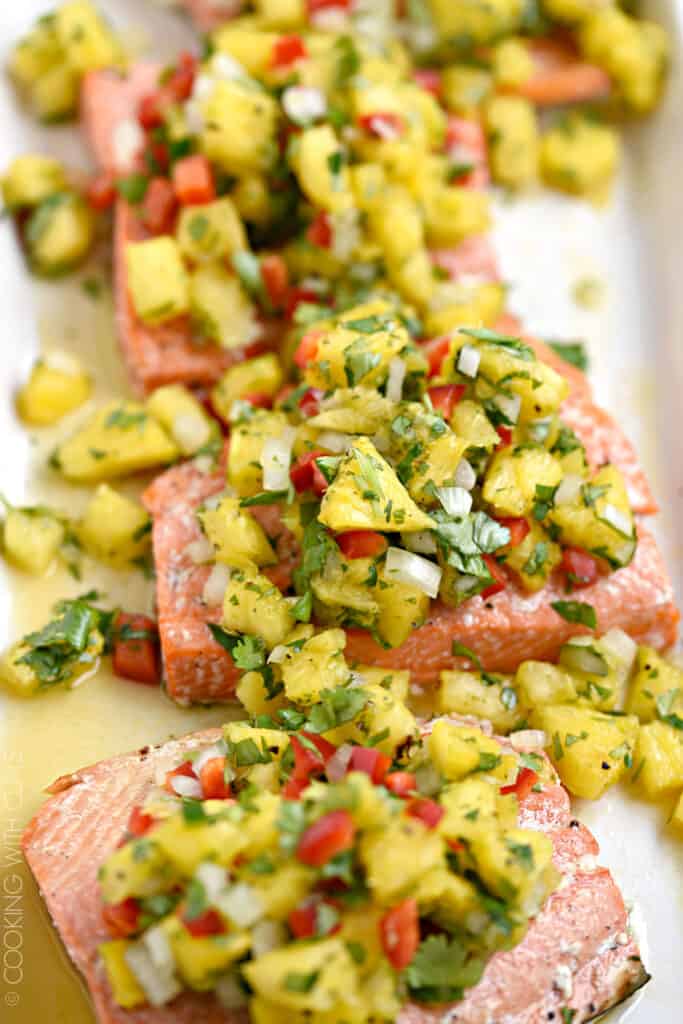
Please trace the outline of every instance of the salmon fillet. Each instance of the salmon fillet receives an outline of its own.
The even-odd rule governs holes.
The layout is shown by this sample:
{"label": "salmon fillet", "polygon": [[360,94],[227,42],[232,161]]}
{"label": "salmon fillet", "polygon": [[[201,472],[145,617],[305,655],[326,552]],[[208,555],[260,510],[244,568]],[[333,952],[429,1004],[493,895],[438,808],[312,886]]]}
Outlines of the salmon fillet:
{"label": "salmon fillet", "polygon": [[[142,497],[153,519],[153,541],[157,578],[157,607],[166,683],[169,695],[181,704],[230,699],[240,676],[228,653],[213,640],[205,623],[221,621],[221,606],[207,607],[201,597],[210,569],[193,563],[186,547],[202,535],[194,511],[202,502],[225,487],[225,473],[201,474],[190,462],[162,473]],[[488,671],[514,671],[523,659],[555,659],[562,644],[584,629],[564,620],[551,607],[551,602],[566,598],[562,582],[552,580],[543,590],[531,595],[511,584],[503,591],[485,600],[477,595],[457,609],[433,602],[428,620],[399,647],[384,650],[365,630],[349,629],[346,653],[350,661],[410,670],[414,683],[435,684],[441,671],[455,667],[461,662],[451,654],[454,639],[475,651]],[[600,632],[620,626],[638,641],[664,650],[675,641],[678,618],[671,583],[653,537],[641,527],[637,552],[631,565],[581,590],[581,599],[595,606]],[[296,542],[280,523],[276,505],[251,509],[274,540],[281,564],[265,573],[281,588],[288,582],[297,557]]]}
{"label": "salmon fillet", "polygon": [[[427,1024],[448,1021],[460,1024],[487,1024],[495,1019],[510,1024],[540,1024],[555,1019],[561,1024],[561,1007],[576,1009],[571,1024],[581,1024],[621,1001],[648,980],[635,939],[628,934],[628,918],[622,897],[608,869],[596,866],[597,844],[591,834],[572,817],[568,797],[559,785],[550,785],[541,793],[531,793],[521,805],[520,825],[544,831],[553,841],[555,865],[564,877],[561,885],[550,897],[516,949],[493,955],[481,980],[458,1005],[436,1009],[407,1005],[398,1017],[398,1024]],[[143,801],[154,782],[157,767],[181,760],[185,751],[215,741],[220,730],[206,730],[156,748],[147,748],[100,763],[58,780],[51,788],[52,796],[25,829],[22,846],[53,922],[73,962],[87,983],[100,1024],[247,1024],[247,1015],[223,1010],[211,996],[186,992],[166,1007],[123,1010],[114,1003],[96,948],[109,937],[102,921],[97,871],[124,833],[131,809]]]}

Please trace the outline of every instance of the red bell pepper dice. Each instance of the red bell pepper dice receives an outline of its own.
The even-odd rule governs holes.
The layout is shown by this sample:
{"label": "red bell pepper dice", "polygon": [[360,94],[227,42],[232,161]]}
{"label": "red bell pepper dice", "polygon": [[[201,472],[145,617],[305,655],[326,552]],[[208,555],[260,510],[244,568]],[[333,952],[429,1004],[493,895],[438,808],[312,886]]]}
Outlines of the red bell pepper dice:
{"label": "red bell pepper dice", "polygon": [[290,479],[297,493],[302,493],[309,490],[321,497],[327,489],[328,483],[315,462],[316,458],[324,456],[325,452],[321,450],[315,450],[300,456],[290,468]]}
{"label": "red bell pepper dice", "polygon": [[391,758],[374,748],[354,746],[351,755],[348,766],[348,771],[358,771],[367,774],[375,784],[380,784],[385,777],[391,765]]}
{"label": "red bell pepper dice", "polygon": [[493,556],[486,554],[482,556],[493,579],[493,582],[481,591],[482,598],[487,598],[505,589],[508,581],[508,578],[503,567],[497,562]]}
{"label": "red bell pepper dice", "polygon": [[159,89],[142,97],[138,105],[138,121],[142,128],[148,131],[161,126],[164,122],[164,117],[165,111],[172,102],[173,98],[170,96],[168,91],[163,89]]}
{"label": "red bell pepper dice", "polygon": [[462,384],[449,384],[430,388],[427,393],[435,411],[439,411],[446,421],[450,420],[454,409],[463,396],[466,390],[466,385]]}
{"label": "red bell pepper dice", "polygon": [[304,939],[313,937],[316,933],[316,921],[317,915],[315,903],[309,902],[291,911],[288,916],[288,923],[290,930],[295,938]]}
{"label": "red bell pepper dice", "polygon": [[567,575],[568,581],[575,587],[579,588],[587,586],[595,582],[599,575],[599,563],[592,555],[580,548],[574,547],[567,547],[562,551],[561,567]]}
{"label": "red bell pepper dice", "polygon": [[99,211],[109,209],[114,203],[117,195],[115,181],[113,175],[109,172],[102,172],[92,178],[86,188],[86,197],[87,201],[92,208]]}
{"label": "red bell pepper dice", "polygon": [[315,359],[319,341],[322,336],[323,332],[317,329],[314,329],[307,332],[303,335],[294,355],[294,363],[301,369],[305,369],[309,362]]}
{"label": "red bell pepper dice", "polygon": [[226,759],[222,755],[211,758],[202,765],[199,777],[204,799],[229,799],[232,794],[230,784],[225,781],[225,769]]}
{"label": "red bell pepper dice", "polygon": [[522,517],[495,517],[497,522],[508,529],[510,533],[509,547],[515,547],[522,543],[530,531],[528,520]]}
{"label": "red bell pepper dice", "polygon": [[452,340],[450,334],[432,339],[422,346],[422,350],[428,362],[428,377],[436,376],[440,373],[444,361],[448,355],[450,350]]}
{"label": "red bell pepper dice", "polygon": [[309,388],[302,396],[299,400],[298,405],[301,414],[306,418],[310,418],[318,414],[320,410],[320,402],[324,394],[322,390],[314,388]]}
{"label": "red bell pepper dice", "polygon": [[303,863],[313,867],[321,867],[338,855],[352,848],[355,835],[355,827],[350,814],[345,810],[337,810],[325,814],[305,830],[299,841],[297,849],[297,857]]}
{"label": "red bell pepper dice", "polygon": [[132,836],[138,838],[144,836],[154,824],[155,819],[150,815],[145,812],[137,805],[131,812],[127,826],[127,832]]}
{"label": "red bell pepper dice", "polygon": [[308,52],[303,39],[299,35],[293,34],[280,36],[273,45],[271,56],[271,67],[276,68],[288,67],[297,61],[308,56]]}
{"label": "red bell pepper dice", "polygon": [[495,427],[500,439],[500,441],[496,448],[498,450],[507,447],[511,444],[513,434],[512,429],[503,425]]}
{"label": "red bell pepper dice", "polygon": [[383,534],[370,530],[356,530],[341,534],[336,537],[337,543],[345,557],[349,559],[366,558],[373,558],[383,553],[389,545]]}
{"label": "red bell pepper dice", "polygon": [[148,184],[142,203],[142,220],[146,227],[155,234],[165,234],[171,232],[177,207],[177,201],[173,185],[168,179],[161,177],[155,177]]}
{"label": "red bell pepper dice", "polygon": [[306,231],[306,238],[311,244],[321,248],[330,249],[333,242],[333,232],[332,223],[327,213],[321,210],[308,227]]}
{"label": "red bell pepper dice", "polygon": [[185,760],[182,764],[166,773],[164,787],[171,795],[178,796],[172,784],[174,778],[178,776],[182,776],[195,779],[197,778],[192,762]]}
{"label": "red bell pepper dice", "polygon": [[198,58],[187,51],[183,51],[179,56],[177,66],[167,84],[167,88],[177,102],[181,102],[189,98],[193,90],[198,64]]}
{"label": "red bell pepper dice", "polygon": [[413,70],[413,79],[419,86],[437,97],[441,96],[442,84],[441,72],[436,69],[425,68],[419,69]]}
{"label": "red bell pepper dice", "polygon": [[420,943],[419,922],[417,903],[415,899],[407,899],[386,912],[380,921],[379,925],[382,947],[387,958],[396,970],[402,970],[410,964]]}
{"label": "red bell pepper dice", "polygon": [[421,821],[430,829],[435,828],[443,817],[445,810],[439,803],[428,798],[418,797],[411,801],[407,808],[407,813],[411,816]]}
{"label": "red bell pepper dice", "polygon": [[269,254],[262,257],[260,262],[261,276],[269,299],[273,307],[280,310],[284,305],[288,290],[288,269],[280,254]]}
{"label": "red bell pepper dice", "polygon": [[131,614],[120,612],[117,617],[115,625],[112,658],[114,674],[123,678],[149,685],[157,685],[160,678],[157,623],[145,615]]}
{"label": "red bell pepper dice", "polygon": [[126,938],[132,936],[139,930],[141,913],[138,901],[131,897],[116,904],[105,904],[102,911],[102,915],[107,928],[112,935],[118,938]]}
{"label": "red bell pepper dice", "polygon": [[216,195],[212,169],[206,157],[200,154],[194,154],[176,161],[173,167],[173,184],[178,201],[184,205],[198,205],[212,201]]}
{"label": "red bell pepper dice", "polygon": [[358,117],[358,125],[365,133],[385,141],[396,141],[404,134],[406,125],[402,115],[392,112],[376,112]]}
{"label": "red bell pepper dice", "polygon": [[396,796],[404,798],[410,795],[416,791],[417,785],[416,779],[414,773],[403,771],[396,771],[387,774],[383,780],[383,785]]}
{"label": "red bell pepper dice", "polygon": [[348,10],[351,6],[352,0],[307,0],[308,15],[314,14],[319,11],[331,9]]}
{"label": "red bell pepper dice", "polygon": [[519,771],[516,779],[514,783],[500,788],[500,794],[505,795],[513,793],[517,796],[518,800],[522,801],[527,797],[539,780],[538,772],[523,766]]}
{"label": "red bell pepper dice", "polygon": [[184,926],[191,935],[196,938],[200,938],[224,933],[226,929],[223,921],[218,912],[212,909],[207,909],[196,917],[189,918],[184,914],[182,918]]}

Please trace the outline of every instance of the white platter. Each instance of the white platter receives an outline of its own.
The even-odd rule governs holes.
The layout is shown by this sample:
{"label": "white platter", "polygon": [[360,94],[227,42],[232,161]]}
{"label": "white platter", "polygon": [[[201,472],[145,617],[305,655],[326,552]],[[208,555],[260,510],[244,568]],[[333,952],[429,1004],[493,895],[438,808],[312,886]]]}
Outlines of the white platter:
{"label": "white platter", "polygon": [[[670,29],[676,60],[666,99],[656,117],[626,132],[624,167],[611,205],[601,212],[583,203],[541,193],[520,202],[498,204],[495,237],[506,278],[511,282],[510,309],[521,315],[529,331],[554,338],[586,338],[591,358],[591,374],[599,402],[615,414],[637,445],[662,507],[656,528],[681,602],[683,591],[683,436],[680,425],[683,402],[683,188],[683,80],[680,61],[683,42],[683,0],[653,0],[645,8]],[[634,919],[653,981],[621,1016],[632,1024],[681,1024],[680,966],[683,961],[683,845],[666,834],[663,811],[630,799],[623,791],[613,791],[596,806],[585,804],[577,810],[601,841],[601,862],[612,868],[628,900],[635,904]],[[77,317],[90,316],[90,330],[100,329],[92,313],[83,313],[82,302],[73,286],[37,284],[26,274],[9,221],[0,225],[1,298],[0,335],[0,490],[15,500],[36,497],[29,438],[15,420],[10,397],[39,348],[38,320],[62,304],[61,321],[68,326],[70,303]],[[40,129],[21,113],[4,78],[0,83],[0,168],[19,152],[43,149],[87,166],[76,132],[71,128]],[[193,41],[188,24],[173,14],[140,0],[102,0],[101,4],[118,26],[141,27],[157,56],[170,56]],[[50,5],[31,0],[19,4],[6,0],[0,6],[0,56],[3,63],[11,43]],[[604,284],[605,300],[595,312],[578,307],[571,297],[576,282],[585,277],[598,278]],[[10,586],[0,576],[0,646],[12,638]],[[2,1007],[0,1018],[10,1024],[36,1024],[35,1020]],[[27,980],[37,984],[41,976],[40,964],[27,964]],[[188,715],[187,731],[198,724]],[[130,745],[137,743],[139,734],[132,731]]]}

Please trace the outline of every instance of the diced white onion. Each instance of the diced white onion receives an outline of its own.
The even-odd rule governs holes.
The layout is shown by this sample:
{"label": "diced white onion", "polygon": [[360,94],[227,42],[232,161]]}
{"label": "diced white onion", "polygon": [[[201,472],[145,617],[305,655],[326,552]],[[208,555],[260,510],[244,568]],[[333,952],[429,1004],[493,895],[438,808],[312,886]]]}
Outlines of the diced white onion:
{"label": "diced white onion", "polygon": [[264,916],[264,907],[262,899],[258,892],[249,884],[242,882],[238,882],[222,892],[216,901],[216,907],[237,926],[249,928]]}
{"label": "diced white onion", "polygon": [[147,948],[139,941],[129,946],[124,955],[128,965],[146,996],[149,1003],[153,1006],[160,1006],[172,1000],[181,990],[181,986],[173,974],[161,970],[155,965]]}
{"label": "diced white onion", "polygon": [[212,606],[222,604],[229,581],[230,581],[231,571],[229,567],[220,563],[216,563],[212,568],[204,585],[202,596],[203,600],[208,606]]}
{"label": "diced white onion", "polygon": [[324,8],[311,14],[309,20],[312,26],[320,31],[331,32],[335,32],[344,31],[348,26],[348,20],[346,12],[340,2],[340,7],[334,7]]}
{"label": "diced white onion", "polygon": [[214,557],[214,549],[213,545],[206,536],[202,536],[186,546],[185,552],[192,561],[194,563],[198,565],[212,561]]}
{"label": "diced white onion", "polygon": [[330,215],[332,234],[331,253],[342,262],[348,261],[362,239],[359,212],[355,207],[335,212]]}
{"label": "diced white onion", "polygon": [[291,120],[298,124],[304,124],[321,118],[325,115],[327,108],[327,102],[324,93],[317,88],[305,86],[291,86],[284,90],[281,100],[284,111]]}
{"label": "diced white onion", "polygon": [[468,345],[464,345],[460,350],[457,363],[457,370],[464,375],[474,379],[478,372],[480,361],[480,352],[472,346]]}
{"label": "diced white onion", "polygon": [[192,762],[196,776],[200,774],[201,770],[208,761],[214,758],[226,755],[224,745],[214,744],[204,748]]}
{"label": "diced white onion", "polygon": [[193,454],[210,440],[211,428],[207,420],[195,413],[181,413],[174,418],[172,426],[172,434],[184,454]]}
{"label": "diced white onion", "polygon": [[205,130],[205,122],[200,107],[199,102],[191,99],[186,102],[184,109],[185,119],[187,129],[190,135],[199,135]]}
{"label": "diced white onion", "polygon": [[456,578],[454,586],[457,592],[462,595],[468,593],[475,588],[479,586],[479,577],[472,575],[460,575]]}
{"label": "diced white onion", "polygon": [[224,492],[219,493],[211,495],[204,500],[203,505],[204,509],[215,510],[219,506],[224,496]]}
{"label": "diced white onion", "polygon": [[145,140],[143,131],[137,120],[132,118],[126,118],[117,122],[113,131],[113,151],[115,167],[119,171],[129,171],[139,153],[143,148]]}
{"label": "diced white onion", "polygon": [[412,533],[401,534],[403,546],[410,551],[421,554],[435,554],[437,550],[437,546],[432,531],[425,530]]}
{"label": "diced white onion", "polygon": [[202,787],[198,779],[182,775],[176,775],[171,780],[171,786],[177,796],[193,799],[201,799],[203,795]]}
{"label": "diced white onion", "polygon": [[388,547],[385,563],[385,571],[386,575],[404,583],[413,585],[432,598],[437,597],[442,574],[441,568],[433,562],[409,551],[394,547]]}
{"label": "diced white onion", "polygon": [[555,493],[554,500],[555,505],[559,507],[564,505],[573,503],[579,495],[582,486],[584,482],[582,478],[575,474],[568,474],[561,481]]}
{"label": "diced white onion", "polygon": [[248,77],[245,67],[230,55],[221,52],[214,54],[211,60],[211,69],[214,75],[218,78],[229,80],[227,81]]}
{"label": "diced white onion", "polygon": [[[201,73],[196,76],[192,92],[192,100],[202,101],[210,97],[215,87],[215,78],[211,75],[205,73]],[[187,114],[187,105],[186,112]]]}
{"label": "diced white onion", "polygon": [[633,530],[630,517],[615,506],[610,503],[605,503],[600,514],[600,519],[607,523],[624,536],[631,537]]}
{"label": "diced white onion", "polygon": [[619,628],[612,628],[600,638],[601,647],[614,657],[624,668],[630,669],[636,656],[638,645],[629,635]]}
{"label": "diced white onion", "polygon": [[195,872],[195,878],[202,884],[207,899],[210,904],[215,904],[217,899],[226,887],[227,881],[227,874],[226,870],[214,862],[207,861],[200,864]]}
{"label": "diced white onion", "polygon": [[296,430],[292,427],[286,427],[278,438],[267,438],[262,448],[261,461],[263,476],[263,483],[265,491],[277,491],[286,490],[290,484],[289,471],[293,445],[296,434]]}
{"label": "diced white onion", "polygon": [[462,517],[468,515],[472,506],[472,497],[468,490],[460,486],[448,487],[437,488],[437,496],[444,509],[450,516],[457,517]]}
{"label": "diced white onion", "polygon": [[217,998],[222,1007],[227,1010],[238,1010],[245,1006],[248,1002],[248,998],[239,981],[239,973],[235,970],[222,976],[215,983],[214,990]]}
{"label": "diced white onion", "polygon": [[389,451],[391,447],[391,444],[388,436],[388,432],[385,427],[371,437],[371,441],[380,453],[385,453]]}
{"label": "diced white onion", "polygon": [[335,752],[326,764],[326,775],[330,782],[335,783],[341,781],[345,776],[347,772],[353,749],[352,744],[342,744]]}
{"label": "diced white onion", "polygon": [[404,360],[398,357],[394,357],[390,362],[386,390],[386,398],[395,403],[401,401],[402,395],[403,385],[406,373],[406,365]]}
{"label": "diced white onion", "polygon": [[531,729],[527,730],[522,730],[511,733],[508,738],[513,749],[520,751],[535,749],[543,749],[547,744],[548,740],[547,735],[544,731]]}
{"label": "diced white onion", "polygon": [[454,475],[455,485],[467,491],[472,490],[476,482],[476,474],[473,468],[467,460],[463,458],[459,462]]}
{"label": "diced white onion", "polygon": [[164,974],[173,975],[175,968],[175,962],[170,944],[164,928],[159,924],[146,930],[141,939],[155,967]]}
{"label": "diced white onion", "polygon": [[495,396],[494,402],[498,408],[510,423],[514,424],[518,421],[521,405],[521,397],[517,394],[510,396],[500,394]]}
{"label": "diced white onion", "polygon": [[267,659],[268,664],[281,664],[286,660],[290,652],[285,644],[279,644],[273,649]]}
{"label": "diced white onion", "polygon": [[41,360],[44,365],[51,369],[68,375],[75,376],[82,372],[82,368],[77,359],[69,353],[59,349],[54,349],[41,355]]}
{"label": "diced white onion", "polygon": [[256,923],[251,931],[252,939],[251,950],[253,955],[257,957],[283,946],[287,941],[287,931],[281,922],[265,919]]}
{"label": "diced white onion", "polygon": [[193,460],[193,464],[199,473],[205,475],[209,475],[214,468],[214,461],[211,455],[202,455],[197,457]]}
{"label": "diced white onion", "polygon": [[353,442],[353,437],[348,434],[332,431],[324,431],[318,435],[317,441],[321,447],[335,453],[342,453],[346,451]]}

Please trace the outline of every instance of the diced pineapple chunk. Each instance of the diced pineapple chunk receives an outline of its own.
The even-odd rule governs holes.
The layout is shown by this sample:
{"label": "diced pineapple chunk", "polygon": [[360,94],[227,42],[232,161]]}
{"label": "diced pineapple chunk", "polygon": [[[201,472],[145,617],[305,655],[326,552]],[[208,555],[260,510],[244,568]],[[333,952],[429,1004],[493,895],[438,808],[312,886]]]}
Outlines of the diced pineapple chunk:
{"label": "diced pineapple chunk", "polygon": [[231,566],[243,568],[272,564],[276,561],[275,554],[266,534],[259,522],[246,510],[241,508],[237,498],[225,496],[216,507],[204,507],[198,513],[198,517],[207,536],[215,548],[215,560]]}
{"label": "diced pineapple chunk", "polygon": [[228,369],[218,382],[211,394],[212,405],[224,420],[229,421],[233,403],[238,399],[250,394],[266,394],[273,397],[280,388],[284,380],[282,366],[274,353],[267,353],[237,364]]}
{"label": "diced pineapple chunk", "polygon": [[67,185],[66,175],[63,165],[56,159],[40,155],[26,154],[13,160],[2,179],[2,196],[5,206],[9,209],[35,206],[55,193],[63,191]]}
{"label": "diced pineapple chunk", "polygon": [[506,554],[506,566],[515,572],[523,588],[532,592],[542,589],[546,584],[554,568],[561,562],[562,554],[560,546],[552,541],[539,524],[532,520],[528,534],[518,545],[509,549]]}
{"label": "diced pineapple chunk", "polygon": [[179,454],[178,449],[162,428],[139,403],[112,401],[103,406],[70,437],[58,447],[51,461],[69,481],[94,482],[123,476],[173,461]]}
{"label": "diced pineapple chunk", "polygon": [[633,765],[633,754],[638,734],[638,720],[633,716],[613,716],[586,708],[567,705],[549,705],[533,710],[531,718],[534,727],[544,730],[548,738],[547,750],[564,784],[574,795],[589,799],[596,799],[610,786],[619,781]]}
{"label": "diced pineapple chunk", "polygon": [[56,123],[72,117],[77,110],[79,93],[79,77],[76,71],[61,58],[35,81],[29,92],[30,102],[37,118],[46,123]]}
{"label": "diced pineapple chunk", "polygon": [[95,222],[92,211],[81,196],[74,192],[64,191],[51,195],[34,208],[26,224],[25,235],[28,254],[33,269],[38,273],[50,276],[59,275],[77,266],[86,256],[94,239]]}
{"label": "diced pineapple chunk", "polygon": [[124,1009],[129,1009],[146,1003],[147,997],[125,959],[125,955],[131,944],[130,940],[120,939],[103,942],[98,948],[98,952],[103,962],[107,978],[116,1004]]}
{"label": "diced pineapple chunk", "polygon": [[[219,815],[217,819],[209,818],[195,822],[187,822],[181,814],[175,814],[159,824],[155,831],[154,840],[145,849],[153,863],[161,861],[161,869],[152,867],[149,872],[140,873],[140,891],[129,891],[128,895],[147,895],[155,891],[154,885],[161,885],[162,890],[168,888],[169,879],[178,874],[189,878],[203,861],[212,860],[225,867],[231,867],[234,859],[247,845],[246,833],[240,826]],[[107,867],[112,867],[112,885],[122,885],[123,879],[113,871],[113,859],[128,848],[123,847],[107,860]]]}
{"label": "diced pineapple chunk", "polygon": [[398,647],[426,620],[430,606],[430,598],[424,591],[415,585],[391,578],[383,566],[379,573],[379,585],[373,592],[378,608],[376,628],[382,640],[391,647]]}
{"label": "diced pineapple chunk", "polygon": [[144,241],[128,243],[126,247],[126,260],[128,272],[128,285],[135,312],[146,323],[160,323],[188,312],[190,304],[189,289],[189,278],[182,259],[180,249],[175,239],[169,236],[161,236]]}
{"label": "diced pineapple chunk", "polygon": [[198,206],[187,206],[182,208],[176,229],[176,237],[183,256],[192,261],[198,263],[229,259],[236,251],[248,249],[246,232],[232,200],[228,197],[223,197],[215,201]]}
{"label": "diced pineapple chunk", "polygon": [[617,568],[629,564],[636,549],[636,535],[635,524],[624,480],[619,470],[610,464],[598,471],[589,483],[585,484],[575,502],[551,509],[549,518],[561,531],[562,543],[583,548],[607,560],[612,567]]}
{"label": "diced pineapple chunk", "polygon": [[456,781],[473,772],[495,773],[502,761],[502,751],[497,741],[484,735],[479,729],[457,725],[442,718],[434,724],[429,740],[429,749],[431,757],[438,771],[448,780]]}
{"label": "diced pineapple chunk", "polygon": [[262,472],[261,461],[263,446],[267,439],[280,437],[289,424],[284,413],[278,411],[272,412],[259,410],[247,419],[235,424],[232,430],[228,455],[227,472],[228,482],[242,495],[249,495],[258,491],[262,485]]}
{"label": "diced pineapple chunk", "polygon": [[89,396],[91,389],[91,380],[75,361],[65,359],[60,362],[40,359],[33,366],[29,379],[17,395],[17,409],[22,419],[30,425],[39,426],[52,425],[85,402]]}
{"label": "diced pineapple chunk", "polygon": [[495,454],[487,471],[482,494],[486,502],[491,505],[498,515],[509,516],[526,516],[531,513],[536,498],[538,485],[551,488],[557,486],[562,478],[562,469],[556,457],[540,448],[505,449]]}
{"label": "diced pineapple chunk", "polygon": [[199,267],[190,277],[190,302],[192,315],[201,331],[210,339],[227,349],[243,347],[253,340],[257,328],[254,308],[239,279],[219,264],[208,264]]}
{"label": "diced pineapple chunk", "polygon": [[473,837],[470,848],[477,870],[487,889],[500,899],[511,901],[522,908],[525,913],[532,916],[537,913],[549,892],[557,885],[560,876],[552,864],[553,845],[551,839],[541,831],[514,828],[503,834],[479,833]]}
{"label": "diced pineapple chunk", "polygon": [[85,548],[93,557],[116,566],[122,567],[141,557],[149,547],[151,531],[151,521],[146,511],[138,502],[118,493],[106,484],[100,484],[90,500],[78,528],[78,536]]}
{"label": "diced pineapple chunk", "polygon": [[55,12],[55,29],[57,37],[70,66],[80,74],[93,70],[116,65],[121,61],[121,50],[115,37],[93,4],[86,0],[74,0],[58,7]]}
{"label": "diced pineapple chunk", "polygon": [[239,176],[266,170],[276,157],[275,134],[277,107],[275,100],[254,82],[244,82],[235,79],[227,80],[222,79],[215,82],[212,92],[201,104],[201,112],[205,127],[202,137],[202,147],[208,158],[229,174]]}
{"label": "diced pineapple chunk", "polygon": [[343,150],[330,125],[319,125],[305,130],[296,140],[296,147],[292,159],[293,166],[302,190],[314,205],[330,212],[339,212],[349,209],[353,203],[350,178]]}
{"label": "diced pineapple chunk", "polygon": [[669,822],[671,826],[679,835],[683,835],[683,794],[682,792],[678,799]]}
{"label": "diced pineapple chunk", "polygon": [[[281,1007],[319,1011],[326,1011],[345,998],[353,1003],[357,1001],[357,974],[354,963],[345,945],[341,939],[335,937],[306,943],[295,944],[263,954],[243,966],[243,972],[249,984],[258,996],[275,1001]],[[313,978],[313,983],[308,985],[287,984],[288,979],[295,977]]]}
{"label": "diced pineapple chunk", "polygon": [[319,701],[321,690],[337,688],[349,680],[349,670],[344,657],[344,648],[346,644],[346,633],[340,629],[331,629],[320,632],[303,642],[287,649],[286,655],[280,665],[286,696],[294,703],[307,705]]}
{"label": "diced pineapple chunk", "polygon": [[3,533],[3,543],[4,553],[8,560],[25,572],[35,575],[43,575],[52,564],[64,539],[65,531],[64,524],[48,510],[39,508],[9,509],[4,522]]}
{"label": "diced pineapple chunk", "polygon": [[549,704],[575,703],[577,696],[576,684],[571,674],[560,667],[546,662],[528,660],[520,664],[515,675],[515,682],[519,692],[521,702],[524,707],[532,709]]}
{"label": "diced pineapple chunk", "polygon": [[230,931],[224,934],[196,937],[191,934],[176,915],[165,918],[164,927],[180,977],[188,987],[197,991],[208,991],[214,987],[216,975],[226,970],[232,963],[244,957],[251,945],[251,937],[249,931]]}
{"label": "diced pineapple chunk", "polygon": [[534,182],[538,173],[539,149],[539,134],[535,110],[531,102],[521,97],[498,95],[486,103],[485,120],[489,146],[489,156],[492,175],[495,181],[512,189],[523,188]]}
{"label": "diced pineapple chunk", "polygon": [[389,905],[401,899],[402,895],[412,889],[420,878],[430,870],[443,865],[444,853],[443,840],[436,830],[428,830],[421,821],[402,815],[388,822],[385,828],[367,831],[360,841],[360,858],[366,870],[368,885],[375,899],[381,904]]}
{"label": "diced pineapple chunk", "polygon": [[157,419],[174,440],[184,455],[192,455],[211,441],[220,437],[220,431],[216,422],[210,417],[201,404],[187,388],[181,385],[169,385],[156,389],[146,403],[151,415]]}
{"label": "diced pineapple chunk", "polygon": [[485,681],[481,673],[462,671],[443,671],[440,676],[439,705],[441,711],[445,713],[456,713],[462,715],[472,715],[478,718],[490,721],[497,733],[508,733],[521,718],[518,708],[518,695],[509,678],[488,676]]}
{"label": "diced pineapple chunk", "polygon": [[679,726],[683,721],[679,715],[674,719],[678,723],[675,727],[664,721],[652,721],[641,727],[634,757],[634,776],[638,786],[649,799],[657,799],[662,796],[680,790],[683,785],[683,733]]}
{"label": "diced pineapple chunk", "polygon": [[261,637],[269,650],[282,643],[295,624],[289,604],[278,589],[265,576],[247,570],[234,572],[226,590],[223,607],[223,624],[227,630]]}
{"label": "diced pineapple chunk", "polygon": [[369,438],[362,437],[357,439],[340,466],[335,478],[328,488],[322,502],[319,518],[322,523],[336,532],[360,529],[409,532],[431,528],[433,524],[431,519],[419,509],[399,480],[393,469],[379,453]]}
{"label": "diced pineapple chunk", "polygon": [[655,720],[658,716],[660,707],[665,713],[670,713],[669,704],[682,706],[683,700],[683,671],[666,660],[651,647],[641,646],[638,650],[636,661],[636,671],[631,683],[626,706],[628,712],[637,715],[641,722],[646,723]]}

